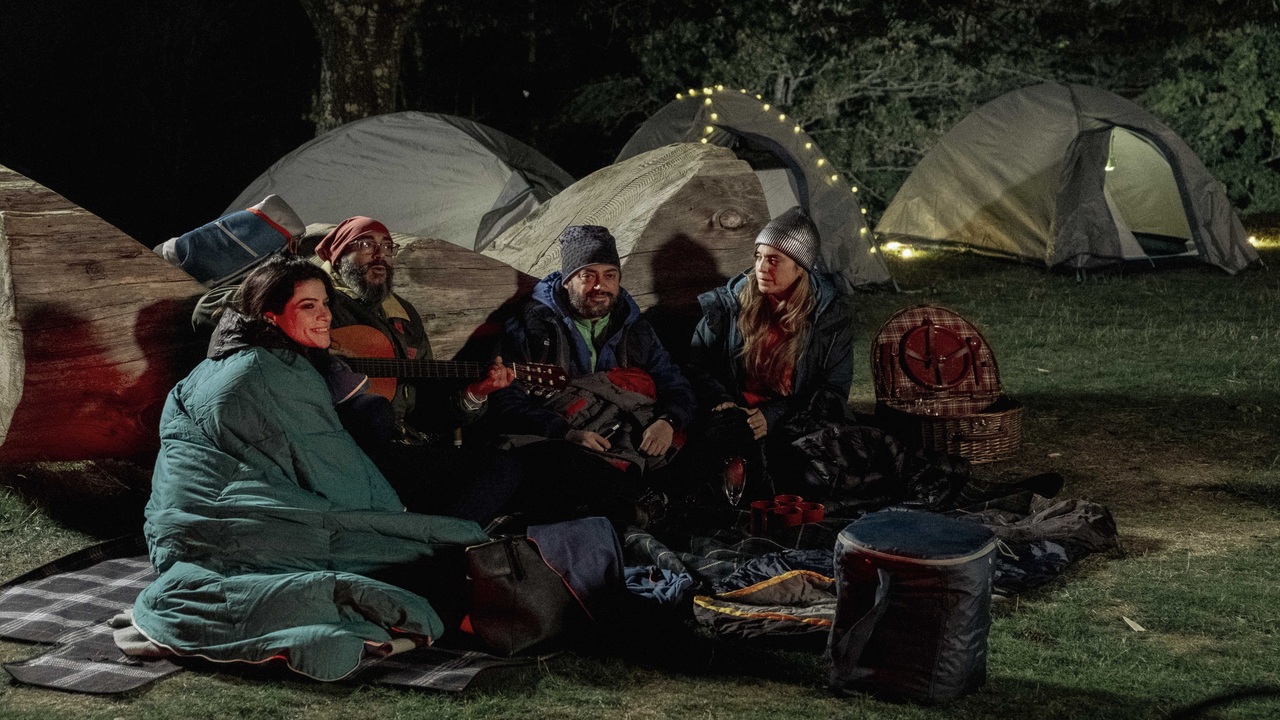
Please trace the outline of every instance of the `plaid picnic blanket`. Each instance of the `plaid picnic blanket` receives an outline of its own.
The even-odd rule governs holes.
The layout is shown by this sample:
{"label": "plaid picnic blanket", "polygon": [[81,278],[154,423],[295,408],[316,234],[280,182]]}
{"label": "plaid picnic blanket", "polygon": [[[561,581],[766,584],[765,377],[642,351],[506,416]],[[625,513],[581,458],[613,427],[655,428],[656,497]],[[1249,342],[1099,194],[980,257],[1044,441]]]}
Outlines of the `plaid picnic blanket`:
{"label": "plaid picnic blanket", "polygon": [[[144,658],[126,655],[117,644],[112,619],[132,607],[137,595],[157,576],[146,555],[145,540],[139,535],[102,543],[68,555],[0,585],[0,638],[56,645],[52,650],[30,659],[3,665],[6,671],[18,682],[62,690],[98,694],[127,692],[184,669],[168,658]],[[464,690],[482,671],[528,665],[534,658],[500,658],[481,652],[430,647],[391,656],[368,655],[351,680],[453,692]]]}

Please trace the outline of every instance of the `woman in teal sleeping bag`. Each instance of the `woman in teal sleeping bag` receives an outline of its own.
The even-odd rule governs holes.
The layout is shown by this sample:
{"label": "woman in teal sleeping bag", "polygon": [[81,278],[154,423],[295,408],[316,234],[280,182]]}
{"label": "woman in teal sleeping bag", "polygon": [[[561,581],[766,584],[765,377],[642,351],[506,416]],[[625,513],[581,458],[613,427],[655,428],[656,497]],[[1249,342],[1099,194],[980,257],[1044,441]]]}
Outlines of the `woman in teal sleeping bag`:
{"label": "woman in teal sleeping bag", "polygon": [[[416,588],[432,586],[432,560],[488,538],[473,521],[405,512],[398,496],[340,423],[335,405],[359,392],[364,379],[328,355],[331,284],[325,272],[303,260],[273,257],[246,278],[238,310],[225,313],[206,359],[173,388],[161,418],[161,445],[146,513],[145,535],[159,578],[141,593],[134,607],[134,626],[154,642],[178,653],[222,661],[262,662],[280,658],[296,671],[321,680],[336,680],[354,671],[366,650],[381,652],[435,641],[445,628],[439,614],[424,597],[373,577],[411,580]],[[451,586],[460,578],[440,577],[440,586]]]}

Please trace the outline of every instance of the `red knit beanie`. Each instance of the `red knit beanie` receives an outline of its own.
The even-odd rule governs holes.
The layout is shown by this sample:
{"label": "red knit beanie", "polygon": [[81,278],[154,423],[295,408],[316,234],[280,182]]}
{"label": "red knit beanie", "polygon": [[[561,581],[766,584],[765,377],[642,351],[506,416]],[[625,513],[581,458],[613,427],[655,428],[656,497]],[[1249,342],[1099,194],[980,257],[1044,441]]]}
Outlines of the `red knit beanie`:
{"label": "red knit beanie", "polygon": [[389,230],[380,222],[366,216],[355,216],[341,222],[320,241],[315,250],[316,255],[323,261],[333,262],[343,254],[350,243],[363,236],[375,232],[380,232],[390,236]]}

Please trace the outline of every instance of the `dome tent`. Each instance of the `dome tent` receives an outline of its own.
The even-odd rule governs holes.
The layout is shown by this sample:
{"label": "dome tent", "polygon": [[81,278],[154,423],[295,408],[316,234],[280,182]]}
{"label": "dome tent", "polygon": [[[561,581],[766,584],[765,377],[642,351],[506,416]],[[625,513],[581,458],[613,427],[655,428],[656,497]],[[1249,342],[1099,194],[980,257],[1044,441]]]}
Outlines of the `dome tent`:
{"label": "dome tent", "polygon": [[786,115],[743,90],[735,91],[718,87],[684,92],[641,125],[619,154],[615,163],[668,144],[683,142],[702,142],[727,147],[751,164],[764,189],[770,215],[776,217],[795,204],[805,208],[818,227],[822,240],[822,256],[829,270],[839,273],[850,287],[892,282],[881,256],[874,251],[855,187],[842,180],[810,137]]}
{"label": "dome tent", "polygon": [[393,230],[412,236],[440,238],[467,249],[482,250],[499,234],[574,181],[572,177],[549,159],[522,143],[492,128],[458,117],[410,111],[376,116],[348,123],[307,142],[272,165],[228,206],[227,213],[241,210],[272,194],[280,195],[306,223],[334,223],[360,214],[377,218]]}
{"label": "dome tent", "polygon": [[1047,83],[1009,92],[974,111],[940,139],[902,185],[878,223],[881,240],[924,240],[958,243],[992,253],[1037,259],[1052,267],[1089,268],[1125,261],[1175,257],[1197,258],[1234,274],[1258,259],[1222,187],[1183,140],[1151,114],[1115,94],[1088,86]]}

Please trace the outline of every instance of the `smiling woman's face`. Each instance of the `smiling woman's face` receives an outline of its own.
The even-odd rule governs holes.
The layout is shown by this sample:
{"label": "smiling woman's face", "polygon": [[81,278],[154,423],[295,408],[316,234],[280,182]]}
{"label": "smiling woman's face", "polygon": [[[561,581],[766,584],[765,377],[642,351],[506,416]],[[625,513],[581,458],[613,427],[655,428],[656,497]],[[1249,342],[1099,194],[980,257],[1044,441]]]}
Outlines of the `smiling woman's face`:
{"label": "smiling woman's face", "polygon": [[279,314],[268,311],[264,314],[267,320],[275,324],[289,337],[305,347],[328,348],[331,342],[329,334],[332,315],[329,309],[329,298],[323,282],[317,279],[310,279],[296,283],[294,293]]}

